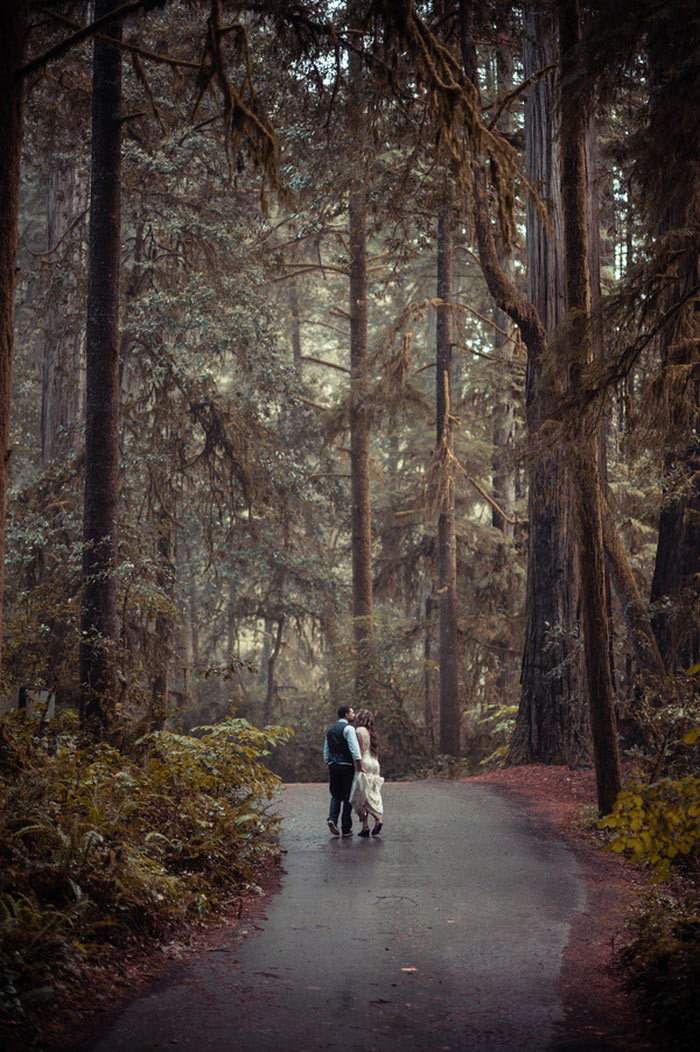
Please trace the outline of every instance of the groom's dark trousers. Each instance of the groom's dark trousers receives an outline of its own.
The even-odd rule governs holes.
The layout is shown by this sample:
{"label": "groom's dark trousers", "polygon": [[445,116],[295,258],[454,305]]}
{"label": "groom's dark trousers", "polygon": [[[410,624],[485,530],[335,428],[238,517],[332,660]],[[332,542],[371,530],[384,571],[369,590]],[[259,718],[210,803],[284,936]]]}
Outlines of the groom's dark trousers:
{"label": "groom's dark trousers", "polygon": [[354,764],[344,764],[330,763],[328,767],[329,773],[331,801],[330,806],[329,818],[337,825],[342,805],[342,812],[341,829],[342,833],[350,833],[352,824],[352,818],[350,800],[350,793],[354,776]]}

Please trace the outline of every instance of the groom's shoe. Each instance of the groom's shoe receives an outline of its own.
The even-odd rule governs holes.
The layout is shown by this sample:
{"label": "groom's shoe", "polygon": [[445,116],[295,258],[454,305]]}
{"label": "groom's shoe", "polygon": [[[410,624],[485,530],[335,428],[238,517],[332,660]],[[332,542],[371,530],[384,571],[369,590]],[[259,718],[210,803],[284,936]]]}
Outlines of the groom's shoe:
{"label": "groom's shoe", "polygon": [[336,824],[333,820],[329,818],[328,821],[328,827],[333,836],[339,836],[340,832]]}
{"label": "groom's shoe", "polygon": [[351,828],[350,830],[342,832],[342,837],[351,837],[353,834]]}

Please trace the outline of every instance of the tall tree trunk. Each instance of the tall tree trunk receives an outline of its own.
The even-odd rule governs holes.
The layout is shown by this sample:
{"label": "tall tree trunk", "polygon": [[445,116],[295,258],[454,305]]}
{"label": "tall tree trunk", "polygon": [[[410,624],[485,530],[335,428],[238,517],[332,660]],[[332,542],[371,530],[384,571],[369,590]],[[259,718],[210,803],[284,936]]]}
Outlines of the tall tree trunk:
{"label": "tall tree trunk", "polygon": [[272,649],[272,641],[273,621],[272,617],[268,615],[264,619],[263,640],[258,672],[258,682],[265,685],[268,681],[268,666]]}
{"label": "tall tree trunk", "polygon": [[667,266],[668,285],[662,308],[671,320],[663,330],[661,352],[667,392],[666,403],[668,407],[664,497],[660,512],[658,541],[651,596],[655,609],[653,624],[661,653],[669,672],[687,668],[700,660],[700,345],[700,313],[698,309],[700,265],[696,239],[687,232],[700,230],[700,112],[697,101],[700,90],[700,70],[697,59],[700,46],[698,19],[683,17],[683,4],[675,17],[658,18],[649,36],[650,94],[649,142],[652,153],[646,164],[654,170],[645,181],[652,231],[667,240],[672,255]]}
{"label": "tall tree trunk", "polygon": [[[156,614],[154,635],[155,647],[154,661],[155,667],[152,682],[150,722],[152,729],[162,729],[169,714],[170,665],[172,656],[173,630],[173,619],[171,610],[159,609]],[[159,562],[156,578],[156,583],[161,594],[167,596],[169,604],[173,602],[175,566],[174,562],[175,544],[173,525],[170,515],[164,509],[160,515],[157,547]]]}
{"label": "tall tree trunk", "polygon": [[[41,443],[43,463],[75,454],[81,446],[85,396],[85,362],[83,352],[82,288],[79,277],[85,270],[85,227],[82,218],[87,210],[89,195],[88,177],[81,160],[77,163],[72,155],[66,130],[72,101],[62,97],[58,103],[50,148],[47,205],[47,262],[52,265],[51,298],[47,307],[42,366]],[[88,15],[89,4],[83,4],[82,16]]]}
{"label": "tall tree trunk", "polygon": [[453,447],[453,433],[451,412],[453,320],[452,313],[453,276],[453,214],[451,204],[447,202],[442,207],[438,221],[437,274],[437,297],[441,304],[437,307],[436,371],[437,450],[447,452],[444,461],[447,476],[440,483],[444,487],[438,524],[439,662],[440,670],[440,752],[459,757],[461,713],[458,676],[459,665],[457,603],[457,576],[454,473],[451,458]]}
{"label": "tall tree trunk", "polygon": [[[95,732],[103,733],[114,716],[115,686],[117,531],[119,478],[119,316],[121,136],[121,52],[114,46],[98,36],[93,45],[92,151],[87,323],[86,336],[86,423],[82,624],[80,653],[81,721]],[[119,0],[96,0],[95,15],[96,19],[119,7]],[[109,35],[121,39],[121,21],[109,25]]]}
{"label": "tall tree trunk", "polygon": [[[612,809],[621,786],[620,764],[609,658],[609,631],[603,549],[602,498],[599,474],[599,455],[595,417],[589,413],[583,415],[578,432],[572,436],[572,461],[574,469],[575,509],[577,522],[584,652],[595,763],[599,812],[607,815]],[[571,349],[570,386],[575,391],[584,368],[594,359],[590,324],[591,299],[588,246],[585,142],[587,110],[580,92],[581,71],[575,50],[580,43],[581,15],[579,0],[559,0],[558,11],[562,89],[561,152],[567,310],[574,345]]]}
{"label": "tall tree trunk", "polygon": [[0,5],[0,133],[2,145],[0,151],[0,659],[3,619],[5,525],[7,494],[13,350],[17,240],[20,174],[23,131],[24,83],[15,73],[22,65],[26,41],[28,4],[22,0]]}
{"label": "tall tree trunk", "polygon": [[[517,324],[527,349],[526,416],[528,434],[535,447],[529,469],[528,513],[529,519],[525,641],[521,679],[521,700],[509,754],[509,763],[576,763],[589,757],[590,739],[585,702],[580,689],[576,610],[578,598],[572,527],[568,519],[569,487],[560,449],[537,448],[538,432],[554,410],[554,390],[545,387],[543,376],[548,334],[552,333],[564,310],[563,274],[559,249],[561,241],[561,213],[559,201],[559,166],[553,117],[555,110],[554,82],[542,78],[531,87],[526,112],[526,160],[529,174],[543,199],[550,203],[550,224],[543,224],[531,202],[527,205],[529,298],[524,297],[500,266],[491,224],[484,168],[476,170],[473,187],[473,216],[480,261],[489,290],[501,309]],[[551,34],[551,13],[544,3],[534,2],[527,8],[524,57],[526,76],[556,61],[555,44]],[[473,27],[473,0],[460,0],[463,65],[473,83],[479,86]]]}
{"label": "tall tree trunk", "polygon": [[294,277],[289,280],[288,286],[291,338],[293,357],[293,363],[295,375],[300,379],[302,374],[302,347],[300,313],[298,280]]}
{"label": "tall tree trunk", "polygon": [[[571,483],[560,447],[536,451],[528,468],[528,554],[524,648],[521,676],[521,697],[508,759],[512,763],[577,763],[590,757],[590,736],[578,654],[578,580],[574,531],[571,519]],[[527,206],[527,245],[529,296],[550,338],[565,312],[557,109],[558,81],[553,73],[532,86],[526,105],[525,130],[527,172],[548,205],[549,224],[543,223],[532,201]],[[544,379],[545,347],[528,344],[526,388],[526,419],[529,438],[536,444],[539,431],[552,412],[555,393]],[[526,11],[524,47],[525,76],[556,62],[556,43],[549,8],[535,0]]]}
{"label": "tall tree trunk", "polygon": [[[493,439],[494,448],[492,486],[494,500],[510,519],[515,499],[515,468],[506,461],[512,447],[514,434],[515,404],[509,384],[508,367],[498,371],[506,378],[506,382],[497,392],[498,402],[494,410]],[[513,327],[510,317],[495,303],[493,312],[494,330],[494,353],[497,360],[511,361],[514,354]],[[496,55],[497,79],[499,96],[512,89],[513,73],[513,57],[509,49],[501,48]],[[499,262],[508,280],[513,282],[515,278],[515,262],[512,247],[500,244],[498,250]],[[508,541],[513,540],[513,524],[506,521],[497,508],[492,507],[492,525],[503,532]],[[498,126],[499,131],[506,136],[512,132],[512,117],[507,109]]]}
{"label": "tall tree trunk", "polygon": [[[368,381],[366,202],[364,160],[365,130],[363,58],[361,52],[354,50],[349,54],[350,100],[350,134],[357,166],[351,177],[348,212],[350,253],[350,274],[351,392],[350,425],[352,517],[352,566],[354,631],[357,653],[356,698],[357,704],[366,704],[369,687],[369,641],[371,637],[373,604],[372,589],[370,459],[370,419],[367,405]],[[362,4],[352,3],[353,21],[362,16]]]}
{"label": "tall tree trunk", "polygon": [[267,663],[267,683],[263,717],[264,725],[268,725],[271,719],[273,702],[275,693],[275,687],[274,678],[276,662],[280,652],[285,621],[285,616],[281,615],[277,622],[277,629],[274,644]]}
{"label": "tall tree trunk", "polygon": [[434,594],[432,593],[425,598],[424,662],[424,675],[423,679],[424,693],[424,723],[431,753],[435,752],[437,737],[438,716],[435,693],[434,680],[434,667],[435,661],[433,648],[435,631],[434,616],[436,605]]}

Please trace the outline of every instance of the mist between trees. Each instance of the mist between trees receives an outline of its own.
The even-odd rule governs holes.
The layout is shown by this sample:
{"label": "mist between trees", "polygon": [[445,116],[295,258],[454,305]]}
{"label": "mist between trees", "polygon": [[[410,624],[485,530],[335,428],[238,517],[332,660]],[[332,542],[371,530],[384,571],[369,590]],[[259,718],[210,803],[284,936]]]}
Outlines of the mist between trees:
{"label": "mist between trees", "polygon": [[322,779],[321,737],[338,703],[368,704],[377,714],[384,773],[472,772],[483,762],[596,763],[599,810],[609,813],[621,784],[618,735],[659,773],[692,765],[697,744],[669,750],[696,722],[700,532],[699,17],[695,3],[460,2],[152,2],[25,3],[0,14],[3,77],[1,429],[6,449],[0,499],[6,515],[3,658],[4,690],[47,691],[96,737],[217,723],[235,712],[256,725],[285,724],[296,732],[271,761],[284,778]]}

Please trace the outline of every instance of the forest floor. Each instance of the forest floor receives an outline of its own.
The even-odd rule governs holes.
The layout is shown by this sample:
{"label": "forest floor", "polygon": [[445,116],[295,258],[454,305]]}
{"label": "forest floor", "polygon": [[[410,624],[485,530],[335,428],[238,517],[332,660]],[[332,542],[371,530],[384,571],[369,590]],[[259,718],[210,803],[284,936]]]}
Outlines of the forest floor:
{"label": "forest floor", "polygon": [[[639,894],[650,884],[647,876],[618,855],[603,851],[604,840],[593,831],[596,793],[594,769],[533,765],[500,770],[465,780],[487,786],[505,798],[507,804],[546,827],[573,851],[586,887],[586,906],[574,919],[564,955],[560,982],[564,1004],[566,1043],[556,1045],[561,1052],[579,1052],[596,1047],[604,1037],[603,1047],[630,1052],[654,1047],[641,1036],[639,1012],[624,986],[615,962],[616,952],[624,941],[626,925],[639,900]],[[128,1003],[157,980],[162,981],[183,962],[214,949],[223,928],[227,938],[242,941],[259,926],[269,902],[280,886],[280,871],[272,866],[263,880],[263,894],[251,894],[215,922],[199,925],[162,944],[134,948],[92,977],[81,993],[71,994],[70,1005],[55,1012],[35,1043],[21,1045],[23,1052],[77,1051],[90,1046],[92,1034],[105,1031]],[[604,1035],[600,1029],[602,1018],[608,1023]]]}

